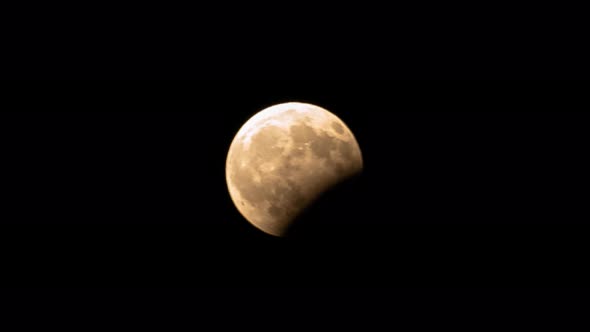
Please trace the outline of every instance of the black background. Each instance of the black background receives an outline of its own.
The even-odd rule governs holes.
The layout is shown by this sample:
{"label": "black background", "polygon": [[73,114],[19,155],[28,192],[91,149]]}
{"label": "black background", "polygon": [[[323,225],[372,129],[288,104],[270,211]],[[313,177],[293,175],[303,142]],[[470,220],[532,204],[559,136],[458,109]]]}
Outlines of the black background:
{"label": "black background", "polygon": [[204,4],[196,2],[140,4],[123,2],[115,4],[42,4],[9,10],[4,26],[2,78],[21,79],[271,79],[344,79],[348,78],[415,79],[588,79],[587,53],[584,41],[587,24],[583,9],[573,4],[566,5],[514,3],[507,4],[414,2],[390,4],[365,3],[361,4],[296,3],[258,4],[249,2],[241,4],[220,2]]}
{"label": "black background", "polygon": [[[555,330],[570,330],[588,312],[587,297],[587,198],[587,83],[558,81],[448,81],[452,79],[583,79],[588,77],[584,10],[571,5],[460,3],[305,4],[193,3],[62,3],[30,4],[4,9],[0,79],[112,79],[108,81],[71,81],[3,82],[0,92],[0,193],[0,305],[0,329],[11,320],[22,330],[72,329],[77,331],[122,329],[187,330],[330,330],[343,328],[355,330],[525,330],[535,325]],[[225,157],[234,134],[251,115],[269,105],[287,101],[305,101],[321,105],[341,117],[356,135],[364,155],[365,172],[331,193],[304,215],[289,239],[271,238],[248,224],[233,206],[225,185]]]}
{"label": "black background", "polygon": [[[162,301],[179,310],[213,313],[222,316],[247,309],[255,317],[269,315],[284,323],[297,318],[283,312],[302,307],[316,309],[318,318],[360,314],[355,308],[370,316],[416,315],[426,309],[444,316],[443,312],[470,310],[470,302],[489,306],[484,312],[508,305],[518,307],[521,300],[544,299],[558,288],[569,289],[587,287],[588,228],[587,187],[587,86],[573,82],[545,82],[297,80],[287,81],[194,81],[61,82],[13,83],[4,88],[6,110],[2,115],[2,219],[0,228],[3,266],[2,279],[4,288],[45,288],[30,301],[49,304],[58,297],[73,303],[126,307]],[[269,105],[289,101],[313,102],[335,113],[352,129],[362,149],[365,166],[363,174],[325,196],[301,218],[298,228],[287,238],[275,238],[262,233],[242,218],[230,199],[225,182],[225,158],[234,134],[250,116]]]}

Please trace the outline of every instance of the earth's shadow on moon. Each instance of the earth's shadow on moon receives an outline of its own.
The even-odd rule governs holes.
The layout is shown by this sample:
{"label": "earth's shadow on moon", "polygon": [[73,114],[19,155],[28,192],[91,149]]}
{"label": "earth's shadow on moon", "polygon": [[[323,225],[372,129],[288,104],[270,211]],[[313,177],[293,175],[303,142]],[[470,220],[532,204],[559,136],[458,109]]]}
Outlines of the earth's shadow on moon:
{"label": "earth's shadow on moon", "polygon": [[359,173],[341,181],[324,192],[309,206],[300,213],[290,225],[284,235],[285,239],[297,241],[320,240],[344,238],[356,232],[362,232],[361,225],[361,216],[365,207],[362,186],[364,178],[363,173]]}

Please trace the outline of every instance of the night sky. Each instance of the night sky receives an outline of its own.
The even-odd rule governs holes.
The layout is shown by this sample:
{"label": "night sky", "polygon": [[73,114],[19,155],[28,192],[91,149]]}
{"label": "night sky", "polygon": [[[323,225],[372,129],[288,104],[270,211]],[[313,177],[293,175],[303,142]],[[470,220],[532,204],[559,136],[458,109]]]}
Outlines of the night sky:
{"label": "night sky", "polygon": [[[588,258],[590,254],[588,199],[589,90],[587,82],[565,80],[589,78],[585,8],[555,4],[412,2],[269,3],[185,2],[22,4],[23,8],[4,10],[0,83],[0,331],[114,331],[374,331],[536,331],[535,325],[553,331],[588,330]],[[329,192],[301,216],[286,238],[271,237],[248,223],[234,206],[225,183],[225,161],[233,136],[252,115],[268,106],[289,101],[307,102],[326,108],[344,121],[357,138],[364,158],[364,173]]]}
{"label": "night sky", "polygon": [[[527,83],[324,81],[232,81],[200,82],[23,83],[14,90],[12,110],[2,116],[5,173],[2,231],[18,262],[27,257],[25,278],[14,277],[27,286],[40,284],[202,286],[212,283],[224,286],[248,284],[282,286],[313,285],[463,285],[523,285],[548,281],[544,277],[559,265],[568,282],[576,283],[582,277],[573,262],[587,244],[580,238],[588,228],[583,195],[586,181],[584,153],[588,137],[577,87]],[[250,225],[233,206],[225,182],[225,160],[233,135],[250,116],[270,105],[289,101],[313,102],[335,113],[352,129],[362,149],[365,165],[363,174],[326,195],[304,215],[289,240],[270,237]],[[52,274],[41,279],[36,276],[51,265]]]}
{"label": "night sky", "polygon": [[[314,294],[330,302],[346,294],[333,289],[356,289],[357,299],[368,300],[400,293],[413,302],[396,303],[401,309],[420,305],[409,289],[438,287],[487,288],[586,287],[589,275],[585,270],[588,250],[587,169],[588,118],[582,111],[588,107],[581,85],[570,83],[431,81],[231,81],[54,82],[16,83],[6,88],[8,111],[1,114],[3,197],[0,229],[4,286],[109,289],[113,296],[126,297],[112,289],[192,289],[191,293],[180,292],[172,301],[191,302],[189,294],[205,292],[215,308],[224,306],[211,289],[224,289],[229,302],[247,306],[247,297],[263,289],[268,299],[285,295],[312,302]],[[289,238],[275,238],[256,229],[242,217],[232,203],[225,182],[225,159],[233,136],[250,116],[270,105],[290,101],[308,102],[324,107],[342,119],[356,136],[364,156],[364,173],[321,198],[302,218]],[[239,299],[229,293],[226,289],[241,289]],[[374,290],[361,296],[359,289]]]}

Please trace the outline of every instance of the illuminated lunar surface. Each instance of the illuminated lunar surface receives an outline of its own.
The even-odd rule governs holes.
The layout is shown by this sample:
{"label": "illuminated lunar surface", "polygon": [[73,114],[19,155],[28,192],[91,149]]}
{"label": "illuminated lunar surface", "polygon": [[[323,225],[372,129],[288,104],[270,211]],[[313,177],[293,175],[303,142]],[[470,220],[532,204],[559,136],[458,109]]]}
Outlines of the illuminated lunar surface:
{"label": "illuminated lunar surface", "polygon": [[242,126],[231,143],[226,162],[226,180],[231,198],[242,215],[252,224],[264,232],[277,236],[284,236],[289,226],[299,214],[303,211],[328,189],[362,170],[363,164],[360,148],[354,136],[347,126],[336,116],[323,108],[309,104],[292,102],[272,106],[257,113]]}

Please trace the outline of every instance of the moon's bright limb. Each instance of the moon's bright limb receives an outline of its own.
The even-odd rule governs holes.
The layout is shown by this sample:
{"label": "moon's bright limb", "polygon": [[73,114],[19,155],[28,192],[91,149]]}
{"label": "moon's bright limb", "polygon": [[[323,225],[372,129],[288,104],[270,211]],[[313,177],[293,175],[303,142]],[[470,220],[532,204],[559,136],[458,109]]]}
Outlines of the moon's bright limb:
{"label": "moon's bright limb", "polygon": [[226,161],[226,180],[231,198],[242,215],[255,226],[265,232],[277,236],[284,235],[292,221],[321,194],[334,185],[361,171],[363,167],[362,155],[358,143],[350,130],[338,117],[321,107],[306,103],[290,102],[269,107],[257,113],[242,126],[232,141]]}

